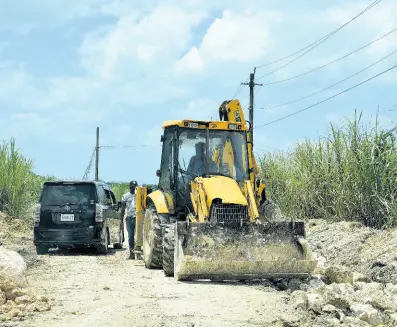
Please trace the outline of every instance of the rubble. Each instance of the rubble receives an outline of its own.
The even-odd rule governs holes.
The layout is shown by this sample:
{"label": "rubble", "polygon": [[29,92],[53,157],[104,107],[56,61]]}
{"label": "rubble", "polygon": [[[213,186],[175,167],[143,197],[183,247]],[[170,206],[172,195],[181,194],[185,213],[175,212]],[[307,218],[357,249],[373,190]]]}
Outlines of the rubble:
{"label": "rubble", "polygon": [[46,297],[36,297],[30,289],[29,291],[26,279],[24,275],[26,268],[26,264],[21,256],[17,253],[0,247],[0,321],[5,321],[14,318],[22,319],[33,312],[41,312],[51,310],[51,305]]}

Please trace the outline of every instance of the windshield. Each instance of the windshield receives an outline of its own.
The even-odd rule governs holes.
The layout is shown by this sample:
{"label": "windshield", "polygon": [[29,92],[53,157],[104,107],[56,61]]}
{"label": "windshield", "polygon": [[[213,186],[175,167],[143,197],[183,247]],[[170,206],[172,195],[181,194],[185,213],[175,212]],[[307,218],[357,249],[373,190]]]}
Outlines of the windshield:
{"label": "windshield", "polygon": [[[244,132],[232,131],[209,130],[209,137],[208,173],[211,174],[228,176],[238,181],[242,181],[249,178],[248,171],[248,164],[246,142],[246,135]],[[183,130],[179,136],[179,150],[178,157],[179,163],[178,172],[178,183],[186,184],[195,177],[206,174],[206,130]]]}
{"label": "windshield", "polygon": [[64,185],[60,184],[58,185],[45,185],[43,189],[41,200],[42,205],[53,206],[59,206],[67,204],[73,204],[83,205],[90,204],[91,200],[95,200],[95,186],[92,184],[82,184]]}

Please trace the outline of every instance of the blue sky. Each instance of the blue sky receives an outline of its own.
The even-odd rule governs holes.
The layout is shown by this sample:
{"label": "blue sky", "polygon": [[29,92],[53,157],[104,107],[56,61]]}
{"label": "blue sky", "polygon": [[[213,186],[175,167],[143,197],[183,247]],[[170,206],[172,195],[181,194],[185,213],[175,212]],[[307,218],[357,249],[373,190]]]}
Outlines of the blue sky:
{"label": "blue sky", "polygon": [[[305,4],[290,1],[184,0],[148,1],[114,0],[40,0],[36,1],[20,0],[0,0],[0,135],[2,139],[15,138],[17,146],[35,162],[34,172],[44,175],[54,175],[60,178],[82,178],[94,148],[96,126],[100,127],[102,145],[133,145],[137,147],[105,149],[100,152],[100,178],[109,181],[136,179],[140,183],[156,183],[155,172],[159,165],[161,125],[164,120],[188,118],[207,119],[216,117],[219,104],[232,96],[241,82],[247,79],[252,68],[287,55],[313,42],[346,22],[367,6],[372,1],[312,1]],[[274,149],[286,149],[304,138],[316,138],[326,131],[330,123],[337,123],[346,116],[351,117],[356,109],[364,112],[366,119],[374,116],[379,108],[379,122],[387,129],[397,122],[396,99],[397,69],[364,85],[300,114],[254,131],[256,153]],[[300,102],[270,110],[260,109],[290,101],[317,91],[358,71],[397,49],[397,31],[386,38],[346,59],[298,79],[261,88],[255,98],[255,125],[261,125],[322,100],[397,64],[397,54],[337,86]],[[267,83],[301,73],[335,59],[379,37],[397,26],[397,2],[384,0],[312,51],[283,69],[256,82]],[[243,87],[237,96],[244,106],[248,100],[248,87]],[[278,67],[283,62],[256,70],[258,77]]]}

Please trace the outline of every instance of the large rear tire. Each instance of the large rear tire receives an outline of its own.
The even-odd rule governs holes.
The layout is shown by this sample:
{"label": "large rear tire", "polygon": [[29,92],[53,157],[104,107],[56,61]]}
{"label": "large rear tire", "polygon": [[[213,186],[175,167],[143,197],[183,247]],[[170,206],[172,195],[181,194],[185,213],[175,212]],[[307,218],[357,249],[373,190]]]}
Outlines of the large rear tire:
{"label": "large rear tire", "polygon": [[146,209],[143,225],[143,256],[146,268],[151,269],[162,268],[163,264],[163,257],[162,234],[162,224],[167,222],[167,218],[166,215],[158,214],[154,206],[152,205]]}
{"label": "large rear tire", "polygon": [[170,224],[165,227],[163,231],[163,268],[165,275],[165,276],[170,277],[174,276],[174,252],[175,244],[174,246],[175,238],[175,224]]}

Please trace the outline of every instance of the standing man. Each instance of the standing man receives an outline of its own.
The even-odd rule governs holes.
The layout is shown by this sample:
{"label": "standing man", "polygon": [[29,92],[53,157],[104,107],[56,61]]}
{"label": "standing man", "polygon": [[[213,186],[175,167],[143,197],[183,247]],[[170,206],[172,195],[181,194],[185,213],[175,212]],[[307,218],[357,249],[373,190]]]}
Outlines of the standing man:
{"label": "standing man", "polygon": [[121,220],[123,220],[125,213],[127,214],[126,221],[127,228],[130,253],[129,259],[135,259],[134,252],[134,247],[135,243],[134,238],[135,234],[136,216],[136,196],[135,192],[137,185],[138,185],[136,181],[131,181],[129,185],[129,192],[125,193],[122,197],[121,202]]}

